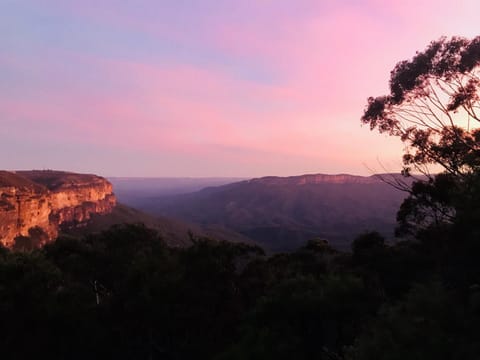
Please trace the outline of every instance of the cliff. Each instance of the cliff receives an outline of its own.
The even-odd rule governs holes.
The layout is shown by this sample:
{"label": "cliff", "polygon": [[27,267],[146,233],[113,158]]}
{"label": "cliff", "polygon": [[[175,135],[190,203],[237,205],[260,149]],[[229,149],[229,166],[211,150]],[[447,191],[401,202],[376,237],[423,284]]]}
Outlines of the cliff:
{"label": "cliff", "polygon": [[[369,177],[344,174],[333,175],[321,174],[308,174],[306,175],[283,177],[270,176],[248,180],[249,183],[257,183],[276,186],[277,185],[297,185],[320,184],[375,184],[382,183],[381,177],[377,175],[369,176]],[[385,176],[394,176],[398,177],[398,175],[389,174]]]}
{"label": "cliff", "polygon": [[84,174],[78,174],[49,170],[47,171],[20,171],[16,172],[0,171],[0,243],[8,247],[13,247],[16,243],[28,241],[35,246],[40,246],[56,238],[60,229],[84,226],[93,214],[109,214],[116,205],[116,199],[113,193],[111,184],[105,179],[96,175]]}

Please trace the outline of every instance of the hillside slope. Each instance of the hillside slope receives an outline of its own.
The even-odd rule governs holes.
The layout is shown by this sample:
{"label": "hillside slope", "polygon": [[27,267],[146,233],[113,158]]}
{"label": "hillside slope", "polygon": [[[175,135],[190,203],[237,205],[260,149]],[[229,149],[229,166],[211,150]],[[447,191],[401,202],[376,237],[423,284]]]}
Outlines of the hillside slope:
{"label": "hillside slope", "polygon": [[159,197],[143,201],[138,207],[149,213],[177,218],[205,226],[221,226],[239,232],[272,251],[292,250],[310,239],[319,237],[329,240],[332,245],[341,248],[347,248],[354,237],[360,233],[369,230],[377,230],[389,237],[393,235],[396,213],[406,194],[392,187],[376,177],[366,177],[346,175],[329,175],[318,174],[284,178],[280,177],[269,177],[243,181],[223,186],[207,188],[195,193],[166,197]]}
{"label": "hillside slope", "polygon": [[84,226],[66,229],[63,233],[73,235],[82,235],[99,232],[109,229],[112,225],[127,224],[136,224],[140,223],[151,229],[157,231],[162,238],[169,246],[178,247],[191,245],[192,242],[191,237],[208,237],[217,240],[221,240],[237,242],[251,242],[251,240],[240,234],[230,230],[221,228],[208,228],[193,224],[162,216],[153,216],[141,211],[119,203],[109,214],[97,215],[93,215],[89,221]]}

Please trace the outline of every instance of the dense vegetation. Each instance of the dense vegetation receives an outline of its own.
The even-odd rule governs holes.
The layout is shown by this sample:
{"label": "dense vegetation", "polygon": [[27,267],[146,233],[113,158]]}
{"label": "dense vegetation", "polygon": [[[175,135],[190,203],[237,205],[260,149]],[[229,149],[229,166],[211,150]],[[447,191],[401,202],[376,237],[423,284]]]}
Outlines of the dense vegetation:
{"label": "dense vegetation", "polygon": [[[398,214],[399,232],[405,239],[389,245],[377,232],[361,234],[353,241],[351,252],[338,252],[321,240],[312,240],[295,252],[267,257],[259,247],[194,238],[189,248],[169,248],[154,232],[140,225],[126,225],[80,239],[63,237],[42,249],[29,252],[0,251],[0,343],[2,358],[29,359],[39,356],[52,359],[77,358],[157,359],[312,359],[377,360],[430,359],[478,359],[480,355],[480,134],[478,126],[460,126],[458,116],[465,113],[473,123],[478,122],[479,88],[480,39],[451,38],[435,41],[411,60],[399,63],[390,76],[391,94],[370,99],[362,121],[399,138],[407,144],[404,159],[406,177],[416,168],[427,176],[414,183]],[[434,176],[427,169],[433,163],[444,169]]]}
{"label": "dense vegetation", "polygon": [[0,257],[0,343],[3,359],[31,359],[39,354],[52,359],[79,358],[158,359],[402,359],[478,359],[480,344],[477,331],[480,325],[480,269],[478,242],[449,243],[440,237],[431,237],[428,241],[402,242],[390,247],[377,233],[363,234],[354,241],[352,253],[339,253],[322,240],[312,241],[296,252],[266,257],[258,247],[199,239],[189,248],[170,248],[152,231],[140,225],[126,225],[80,239],[63,237],[42,249],[31,252],[12,252],[2,249]]}

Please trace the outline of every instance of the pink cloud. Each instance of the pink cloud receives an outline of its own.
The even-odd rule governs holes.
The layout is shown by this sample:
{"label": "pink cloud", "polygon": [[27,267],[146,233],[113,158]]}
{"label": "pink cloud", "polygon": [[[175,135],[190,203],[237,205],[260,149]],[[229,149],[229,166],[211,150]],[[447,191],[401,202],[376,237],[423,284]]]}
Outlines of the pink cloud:
{"label": "pink cloud", "polygon": [[[179,153],[212,156],[221,148],[236,147],[243,150],[248,161],[256,162],[255,155],[249,158],[248,153],[276,154],[286,158],[293,156],[328,158],[332,161],[341,161],[346,152],[354,154],[355,150],[348,139],[349,129],[343,124],[337,124],[340,104],[332,103],[327,107],[315,106],[317,95],[309,93],[302,97],[301,88],[265,85],[249,81],[239,81],[222,72],[209,71],[184,65],[160,67],[139,63],[88,58],[82,58],[89,66],[107,79],[121,77],[124,88],[110,92],[96,87],[93,83],[81,81],[72,85],[68,92],[55,91],[45,93],[34,100],[21,100],[4,103],[3,109],[10,118],[41,122],[49,129],[54,129],[51,136],[64,136],[76,141],[86,141],[116,148],[135,149],[146,151],[174,151]],[[256,101],[260,107],[264,104],[266,109],[245,107],[244,100]],[[237,152],[224,155],[238,162],[241,155]],[[291,103],[279,108],[268,104]],[[321,94],[324,85],[320,83],[316,93]],[[353,124],[357,125],[356,113]]]}
{"label": "pink cloud", "polygon": [[[176,153],[184,157],[218,159],[219,163],[229,160],[240,163],[267,166],[268,162],[293,161],[303,166],[338,167],[361,169],[363,162],[375,164],[377,156],[389,160],[400,157],[401,144],[360,127],[359,120],[367,97],[387,92],[389,72],[397,61],[410,57],[433,39],[443,34],[450,35],[454,31],[468,35],[475,30],[475,3],[467,0],[454,5],[426,2],[373,0],[355,3],[303,1],[295,5],[304,10],[291,14],[280,9],[279,1],[263,1],[254,5],[234,2],[238,16],[226,13],[224,17],[209,15],[198,19],[198,33],[181,32],[183,26],[154,21],[155,17],[142,18],[133,9],[131,14],[116,3],[42,1],[59,14],[66,11],[73,16],[92,21],[108,28],[148,35],[160,39],[168,38],[174,45],[191,46],[192,58],[181,59],[141,56],[132,51],[129,61],[113,55],[51,48],[36,59],[12,58],[0,52],[0,63],[29,80],[26,86],[1,94],[0,113],[12,131],[30,126],[50,136],[62,136],[72,140],[127,150],[131,149],[153,154]],[[214,57],[220,53],[228,66],[195,62],[193,51],[198,48]]]}

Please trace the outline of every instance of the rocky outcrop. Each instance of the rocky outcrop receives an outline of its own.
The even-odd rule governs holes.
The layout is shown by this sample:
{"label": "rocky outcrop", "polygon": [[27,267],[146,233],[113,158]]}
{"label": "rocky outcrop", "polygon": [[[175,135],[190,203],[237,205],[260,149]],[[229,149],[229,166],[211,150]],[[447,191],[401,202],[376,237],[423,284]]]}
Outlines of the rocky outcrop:
{"label": "rocky outcrop", "polygon": [[357,183],[366,183],[366,184],[379,182],[376,178],[370,177],[357,176],[341,174],[336,175],[318,174],[310,174],[306,175],[286,177],[279,177],[271,176],[253,179],[247,182],[253,183],[257,183],[274,186],[283,185],[299,185],[316,184],[329,183],[334,184]]}
{"label": "rocky outcrop", "polygon": [[247,180],[248,183],[258,183],[268,185],[299,185],[322,184],[376,184],[385,182],[385,180],[390,181],[395,181],[395,179],[403,180],[403,177],[399,174],[382,174],[365,177],[366,176],[360,176],[344,174],[328,175],[330,174],[309,174],[305,175],[286,177],[281,177],[271,176]]}
{"label": "rocky outcrop", "polygon": [[116,199],[113,193],[111,184],[105,179],[96,175],[84,174],[78,174],[47,170],[49,171],[20,171],[16,172],[0,171],[0,243],[5,246],[10,247],[21,241],[40,246],[56,238],[61,228],[67,228],[84,226],[93,214],[105,214],[110,213],[116,204]]}

